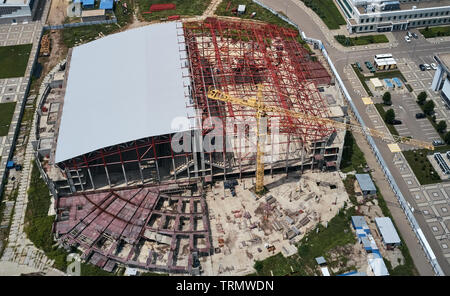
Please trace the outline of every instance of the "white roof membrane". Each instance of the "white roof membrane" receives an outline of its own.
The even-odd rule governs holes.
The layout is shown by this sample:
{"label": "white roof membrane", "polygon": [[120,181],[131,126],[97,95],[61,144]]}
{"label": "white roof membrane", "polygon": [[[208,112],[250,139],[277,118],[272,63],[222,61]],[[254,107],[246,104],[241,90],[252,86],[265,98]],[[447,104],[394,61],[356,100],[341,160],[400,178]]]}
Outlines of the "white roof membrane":
{"label": "white roof membrane", "polygon": [[183,43],[182,27],[179,21],[147,26],[111,35],[77,47],[73,49],[69,70],[66,91],[55,156],[56,163],[106,147],[142,138],[176,132],[171,127],[172,120],[177,117],[186,117],[189,111],[187,98],[189,81],[187,68],[182,68],[185,56]]}

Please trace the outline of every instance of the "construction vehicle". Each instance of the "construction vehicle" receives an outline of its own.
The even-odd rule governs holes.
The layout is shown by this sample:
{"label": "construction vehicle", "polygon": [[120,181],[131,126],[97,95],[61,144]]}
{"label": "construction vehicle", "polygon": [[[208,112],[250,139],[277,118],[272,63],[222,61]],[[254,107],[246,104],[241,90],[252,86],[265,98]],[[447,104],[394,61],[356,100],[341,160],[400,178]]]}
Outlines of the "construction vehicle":
{"label": "construction vehicle", "polygon": [[434,146],[430,143],[406,137],[398,136],[384,133],[374,129],[363,127],[356,122],[352,121],[348,123],[339,122],[329,118],[324,118],[279,107],[266,105],[262,100],[262,85],[258,84],[257,94],[256,98],[244,99],[233,97],[217,89],[210,88],[208,92],[207,98],[251,108],[256,110],[257,136],[257,140],[256,144],[257,148],[256,163],[256,177],[255,192],[261,195],[264,191],[264,170],[262,141],[264,141],[265,131],[260,131],[261,122],[261,118],[266,117],[268,113],[285,114],[292,117],[312,121],[323,125],[327,125],[336,129],[347,130],[363,134],[367,133],[373,137],[377,137],[385,141],[391,142],[390,137],[394,137],[394,142],[432,150],[434,150]]}

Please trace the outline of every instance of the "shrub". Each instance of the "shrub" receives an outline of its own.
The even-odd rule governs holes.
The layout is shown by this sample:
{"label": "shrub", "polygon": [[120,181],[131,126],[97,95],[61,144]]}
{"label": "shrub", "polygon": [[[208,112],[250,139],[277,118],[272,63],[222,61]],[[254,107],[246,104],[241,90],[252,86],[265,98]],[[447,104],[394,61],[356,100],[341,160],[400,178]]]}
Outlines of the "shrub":
{"label": "shrub", "polygon": [[395,113],[393,109],[390,109],[386,111],[384,120],[385,120],[386,123],[391,124],[392,124],[395,118]]}
{"label": "shrub", "polygon": [[439,133],[443,133],[446,130],[447,126],[446,122],[443,120],[441,120],[437,125],[437,127],[436,128]]}
{"label": "shrub", "polygon": [[426,115],[431,115],[434,111],[435,104],[434,103],[432,100],[428,100],[424,105],[424,113],[428,114]]}
{"label": "shrub", "polygon": [[419,105],[423,105],[425,103],[427,96],[426,92],[422,91],[417,97],[418,103]]}

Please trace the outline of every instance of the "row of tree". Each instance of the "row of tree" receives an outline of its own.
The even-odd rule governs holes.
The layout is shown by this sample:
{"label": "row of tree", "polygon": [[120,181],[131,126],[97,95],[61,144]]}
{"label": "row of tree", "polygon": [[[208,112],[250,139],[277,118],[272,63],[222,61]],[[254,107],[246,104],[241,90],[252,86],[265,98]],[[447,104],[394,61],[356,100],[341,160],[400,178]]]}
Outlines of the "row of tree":
{"label": "row of tree", "polygon": [[[427,100],[427,93],[423,91],[417,97],[417,103],[422,106],[423,112],[428,116],[432,116],[431,119],[436,125],[436,129],[440,134],[447,133],[443,136],[446,143],[450,144],[450,131],[446,133],[447,126],[446,121],[442,120],[436,123],[436,117],[434,114],[435,103],[431,100]],[[388,109],[385,114],[384,119],[386,123],[391,124],[395,121],[395,113],[393,109]],[[392,104],[391,96],[390,92],[385,92],[382,98],[383,104],[387,106],[391,106]]]}

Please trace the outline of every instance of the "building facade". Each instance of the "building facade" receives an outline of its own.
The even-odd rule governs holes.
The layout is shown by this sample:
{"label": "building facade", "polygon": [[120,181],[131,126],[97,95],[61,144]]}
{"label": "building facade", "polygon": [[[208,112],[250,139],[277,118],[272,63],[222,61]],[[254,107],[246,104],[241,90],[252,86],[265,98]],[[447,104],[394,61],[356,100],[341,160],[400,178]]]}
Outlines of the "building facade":
{"label": "building facade", "polygon": [[39,1],[40,0],[2,0],[0,3],[0,24],[12,24],[32,21],[34,11]]}
{"label": "building facade", "polygon": [[410,28],[443,25],[450,24],[450,1],[428,0],[402,0],[398,1],[376,0],[335,0],[343,12],[347,23],[347,28],[350,33],[379,32],[406,30]]}

